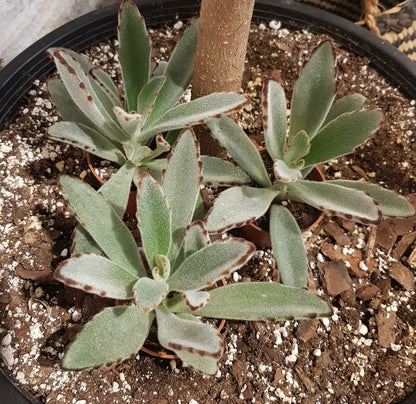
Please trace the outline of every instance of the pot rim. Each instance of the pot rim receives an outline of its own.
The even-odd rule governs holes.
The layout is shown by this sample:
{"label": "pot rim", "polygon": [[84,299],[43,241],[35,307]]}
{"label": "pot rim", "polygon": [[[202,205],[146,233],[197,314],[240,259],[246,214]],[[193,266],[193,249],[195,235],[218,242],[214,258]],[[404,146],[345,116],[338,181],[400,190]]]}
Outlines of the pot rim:
{"label": "pot rim", "polygon": [[[283,26],[295,30],[306,29],[313,33],[328,34],[338,43],[358,55],[370,59],[373,67],[393,86],[398,87],[409,99],[416,99],[416,64],[392,45],[375,36],[365,29],[343,18],[307,4],[297,3],[292,0],[280,0],[278,4],[273,0],[256,0],[252,22],[259,23],[274,20],[283,21]],[[54,69],[53,63],[46,54],[46,49],[55,46],[67,47],[79,52],[116,35],[118,3],[93,11],[65,24],[40,39],[17,56],[0,71],[0,130],[4,129],[16,118],[12,113],[18,106],[20,101],[32,86],[34,80],[50,74]],[[172,23],[179,18],[187,19],[199,13],[200,0],[140,0],[140,10],[145,18],[148,27],[155,27],[167,22]],[[39,403],[38,400],[28,398],[28,393],[18,386],[19,394],[5,379],[9,379],[13,383],[4,364],[0,362],[0,386],[3,401],[19,404]],[[410,404],[416,401],[416,391],[401,403]],[[154,13],[154,7],[159,7],[158,13]]]}

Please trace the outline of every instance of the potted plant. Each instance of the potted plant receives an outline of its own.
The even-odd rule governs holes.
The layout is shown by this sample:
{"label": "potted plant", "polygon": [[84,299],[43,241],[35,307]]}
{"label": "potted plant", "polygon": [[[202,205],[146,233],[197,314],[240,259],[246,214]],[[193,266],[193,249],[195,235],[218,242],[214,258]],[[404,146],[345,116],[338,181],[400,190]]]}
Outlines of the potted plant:
{"label": "potted plant", "polygon": [[241,394],[243,394],[242,392]]}

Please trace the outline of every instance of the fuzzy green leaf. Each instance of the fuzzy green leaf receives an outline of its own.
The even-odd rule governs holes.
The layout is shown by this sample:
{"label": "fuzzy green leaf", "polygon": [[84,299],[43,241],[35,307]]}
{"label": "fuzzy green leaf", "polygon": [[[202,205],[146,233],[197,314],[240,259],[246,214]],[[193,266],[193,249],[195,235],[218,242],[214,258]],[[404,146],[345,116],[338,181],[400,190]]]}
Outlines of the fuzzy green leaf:
{"label": "fuzzy green leaf", "polygon": [[[248,282],[233,284],[211,290],[209,303],[202,308],[192,313],[201,316],[215,318],[256,321],[267,320],[282,320],[290,318],[304,319],[330,315],[330,309],[325,301],[303,289],[297,288],[275,283]],[[175,300],[169,307],[173,312],[183,312],[187,313],[191,311],[184,301]]]}
{"label": "fuzzy green leaf", "polygon": [[327,116],[322,126],[323,127],[327,125],[327,124],[340,116],[344,114],[362,109],[366,101],[366,98],[360,94],[356,93],[352,93],[345,96],[335,103],[334,103],[329,111]]}
{"label": "fuzzy green leaf", "polygon": [[273,166],[274,175],[277,180],[281,182],[287,183],[296,181],[302,178],[302,173],[300,169],[298,168],[292,168],[288,167],[286,163],[284,161],[280,160],[275,160]]}
{"label": "fuzzy green leaf", "polygon": [[218,120],[213,120],[206,123],[207,127],[209,128],[213,135],[226,150],[231,157],[235,160],[242,169],[248,173],[255,182],[261,186],[266,188],[272,185],[262,159],[256,147],[242,129],[231,119],[227,117],[223,117]]}
{"label": "fuzzy green leaf", "polygon": [[84,114],[71,97],[62,81],[58,79],[52,79],[47,82],[47,87],[53,104],[56,108],[63,121],[70,121],[86,125],[93,128],[97,130],[98,129],[90,119]]}
{"label": "fuzzy green leaf", "polygon": [[143,132],[140,137],[140,141],[146,141],[150,139],[152,134],[191,126],[204,123],[208,120],[220,116],[233,112],[239,109],[247,100],[245,96],[237,93],[214,93],[191,101],[186,103],[180,104],[168,111],[157,120],[150,125],[146,123],[143,129]]}
{"label": "fuzzy green leaf", "polygon": [[156,77],[144,85],[137,97],[137,112],[142,115],[147,119],[150,115],[155,105],[155,102],[159,94],[161,88],[166,81],[166,77]]}
{"label": "fuzzy green leaf", "polygon": [[49,128],[48,133],[50,138],[59,141],[70,144],[87,151],[103,159],[109,160],[121,165],[125,162],[126,158],[116,145],[110,141],[99,132],[82,124],[73,122],[58,122]]}
{"label": "fuzzy green leaf", "polygon": [[289,210],[285,206],[273,204],[271,208],[270,217],[270,235],[272,244],[273,252],[282,283],[288,286],[303,288],[307,288],[308,276],[308,262],[306,249],[303,240],[302,234],[295,219]]}
{"label": "fuzzy green leaf", "polygon": [[300,180],[293,183],[288,184],[288,193],[287,198],[304,202],[321,210],[328,214],[342,217],[350,220],[354,220],[364,224],[380,224],[382,213],[373,199],[361,191],[350,189],[328,182],[316,182],[304,180]]}
{"label": "fuzzy green leaf", "polygon": [[215,201],[213,206],[207,215],[206,220],[207,228],[209,232],[216,232],[220,233],[230,229],[239,227],[252,222],[265,214],[269,208],[271,203],[280,192],[270,188],[258,188],[243,186],[241,187],[233,187],[226,190],[219,194]]}
{"label": "fuzzy green leaf", "polygon": [[310,153],[304,158],[306,166],[316,165],[316,164],[327,161],[333,158],[350,153],[373,133],[378,129],[383,117],[383,113],[379,110],[368,110],[364,111],[357,111],[350,113],[344,114],[328,124],[323,130],[321,130],[311,142],[311,146]]}
{"label": "fuzzy green leaf", "polygon": [[147,173],[151,175],[156,181],[161,182],[162,178],[162,172],[166,169],[167,165],[167,159],[158,159],[142,162],[140,167],[136,167],[136,170],[134,176],[133,181],[136,185],[140,177],[143,173]]}
{"label": "fuzzy green leaf", "polygon": [[386,189],[374,184],[359,181],[345,180],[335,180],[331,181],[326,181],[329,183],[342,186],[347,188],[354,189],[368,193],[370,197],[377,201],[382,212],[383,216],[402,217],[411,216],[415,214],[415,210],[409,201],[404,197],[392,191]]}
{"label": "fuzzy green leaf", "polygon": [[142,162],[152,156],[153,152],[148,146],[142,146],[132,143],[125,143],[124,145],[123,143],[123,148],[128,159],[130,161],[136,166],[140,166]]}
{"label": "fuzzy green leaf", "polygon": [[122,107],[120,100],[117,87],[112,79],[105,71],[95,65],[89,72],[90,77],[98,84],[98,88],[105,93],[110,100],[113,106],[117,106]]}
{"label": "fuzzy green leaf", "polygon": [[186,305],[192,310],[190,311],[195,311],[203,307],[209,302],[210,298],[210,293],[206,291],[198,291],[192,290],[190,291],[184,291],[183,294],[183,300],[184,298]]}
{"label": "fuzzy green leaf", "polygon": [[218,367],[218,361],[222,356],[224,345],[221,335],[212,325],[206,324],[198,321],[181,318],[172,313],[165,307],[162,306],[156,309],[158,332],[158,338],[161,345],[165,348],[174,351],[185,363],[202,372],[208,374],[215,374]]}
{"label": "fuzzy green leaf", "polygon": [[303,129],[312,140],[324,121],[332,104],[335,94],[335,69],[334,52],[330,42],[326,41],[315,50],[311,58],[304,68],[295,84],[291,104],[291,111],[289,135],[289,140]]}
{"label": "fuzzy green leaf", "polygon": [[156,266],[152,269],[152,273],[153,279],[158,280],[166,280],[168,279],[170,275],[171,267],[169,259],[165,256],[160,254],[156,256],[154,260]]}
{"label": "fuzzy green leaf", "polygon": [[211,156],[201,156],[201,160],[203,164],[203,168],[202,172],[203,182],[207,184],[218,185],[241,185],[248,184],[252,181],[249,175],[237,166],[230,162]]}
{"label": "fuzzy green leaf", "polygon": [[118,307],[109,307],[93,317],[77,335],[74,340],[65,353],[61,364],[64,369],[81,369],[102,366],[121,360],[125,359],[138,352],[147,338],[151,324],[153,320],[153,316],[142,312],[140,308],[133,306],[122,306]]}
{"label": "fuzzy green leaf", "polygon": [[172,241],[171,248],[168,255],[172,262],[173,262],[181,247],[183,240],[183,234],[186,227],[191,223],[198,198],[201,181],[201,166],[199,156],[199,145],[192,131],[187,129],[179,137],[172,149],[172,152],[168,160],[168,165],[163,180],[163,189],[167,197],[169,207],[171,208],[172,218]]}
{"label": "fuzzy green leaf", "polygon": [[137,96],[145,84],[149,81],[150,73],[150,65],[151,47],[150,38],[147,33],[146,26],[144,20],[136,6],[132,1],[127,0],[122,2],[119,12],[119,26],[118,31],[119,47],[118,52],[122,73],[126,97],[127,107],[128,113],[136,109]]}
{"label": "fuzzy green leaf", "polygon": [[286,101],[284,89],[282,87],[277,81],[271,80],[267,80],[263,86],[262,101],[262,111],[264,135],[267,151],[272,159],[278,159],[283,160],[286,142],[287,129],[286,110]]}
{"label": "fuzzy green leaf", "polygon": [[111,105],[110,112],[108,109],[110,105],[103,105],[102,100],[97,94],[89,76],[83,69],[78,61],[71,56],[69,51],[63,48],[51,48],[47,50],[51,56],[53,56],[57,69],[69,95],[77,106],[99,129],[110,140],[121,142],[127,139],[127,134],[124,133],[119,126],[115,124]]}
{"label": "fuzzy green leaf", "polygon": [[170,150],[171,146],[164,138],[164,137],[160,134],[156,136],[155,144],[156,142],[156,148],[152,151],[152,155],[151,156],[148,160],[153,160]]}
{"label": "fuzzy green leaf", "polygon": [[138,228],[139,226],[143,247],[149,266],[153,267],[155,264],[154,258],[160,254],[167,256],[171,242],[171,214],[166,197],[160,185],[148,174],[143,173],[138,183],[137,210]]}
{"label": "fuzzy green leaf", "polygon": [[[126,162],[100,189],[99,191],[102,195],[112,206],[117,215],[122,218],[125,211],[130,193],[130,189],[134,171],[134,167],[130,162]],[[84,228],[79,223],[74,235],[73,246],[73,254],[85,253],[88,252],[99,255],[103,252],[98,246],[94,240]]]}
{"label": "fuzzy green leaf", "polygon": [[[60,181],[63,194],[68,201],[72,209],[75,213],[81,225],[85,228],[108,257],[115,263],[122,267],[131,274],[138,277],[146,275],[136,243],[128,228],[109,203],[100,194],[95,192],[91,187],[76,179],[66,176],[61,176]],[[112,237],[107,237],[110,228]]]}
{"label": "fuzzy green leaf", "polygon": [[150,278],[144,277],[140,278],[134,286],[134,293],[136,304],[138,304],[142,311],[145,313],[153,310],[160,305],[162,301],[167,295],[169,291],[169,287],[165,280],[162,279],[156,280]]}
{"label": "fuzzy green leaf", "polygon": [[165,76],[165,74],[168,64],[168,62],[163,60],[161,60],[157,62],[156,61],[152,61],[152,69],[151,78],[159,77],[161,76]]}
{"label": "fuzzy green leaf", "polygon": [[108,259],[101,256],[88,253],[76,256],[65,261],[58,267],[54,273],[54,278],[68,286],[83,290],[87,292],[114,299],[121,299],[128,300],[134,297],[132,289],[138,278],[134,277],[121,267]]}
{"label": "fuzzy green leaf", "polygon": [[158,119],[178,102],[191,82],[193,70],[193,63],[197,40],[199,20],[195,20],[186,30],[178,42],[169,60],[168,65],[163,73],[166,78],[165,84],[163,85],[155,102],[155,105],[149,118],[149,123]]}
{"label": "fuzzy green leaf", "polygon": [[309,153],[311,145],[309,141],[309,137],[306,132],[302,131],[297,134],[291,138],[284,156],[284,160],[289,167],[297,166],[300,159]]}
{"label": "fuzzy green leaf", "polygon": [[140,132],[140,130],[144,123],[144,117],[140,114],[135,111],[128,113],[121,107],[114,107],[113,110],[115,116],[118,122],[123,129],[129,136],[131,138],[133,138],[135,134]]}
{"label": "fuzzy green leaf", "polygon": [[90,62],[82,55],[66,48],[68,55],[78,62],[90,79],[92,87],[99,98],[107,107],[107,112],[111,113],[112,106],[122,106],[118,94],[118,90],[110,76],[103,70],[100,67],[96,66]]}
{"label": "fuzzy green leaf", "polygon": [[186,228],[184,236],[184,254],[185,258],[202,249],[210,245],[210,241],[207,229],[204,222],[200,221],[194,222]]}
{"label": "fuzzy green leaf", "polygon": [[171,290],[178,291],[197,290],[206,288],[239,268],[247,262],[255,251],[254,245],[242,239],[231,238],[221,242],[216,242],[188,256],[175,272],[171,275],[168,281]]}

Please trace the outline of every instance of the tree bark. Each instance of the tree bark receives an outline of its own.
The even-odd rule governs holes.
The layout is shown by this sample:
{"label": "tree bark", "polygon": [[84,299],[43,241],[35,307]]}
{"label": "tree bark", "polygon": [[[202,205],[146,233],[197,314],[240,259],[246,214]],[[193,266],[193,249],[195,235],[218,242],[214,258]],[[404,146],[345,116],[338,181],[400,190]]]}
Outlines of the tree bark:
{"label": "tree bark", "polygon": [[[198,38],[194,64],[192,87],[192,95],[193,99],[216,92],[240,91],[245,61],[249,33],[255,0],[202,0],[200,15]],[[196,134],[200,144],[202,153],[219,157],[224,157],[227,153],[209,134],[207,129],[203,127],[195,127]]]}
{"label": "tree bark", "polygon": [[198,40],[194,64],[192,97],[197,98],[214,92],[239,91],[241,86],[252,14],[254,6],[254,0],[202,0],[200,18]]}

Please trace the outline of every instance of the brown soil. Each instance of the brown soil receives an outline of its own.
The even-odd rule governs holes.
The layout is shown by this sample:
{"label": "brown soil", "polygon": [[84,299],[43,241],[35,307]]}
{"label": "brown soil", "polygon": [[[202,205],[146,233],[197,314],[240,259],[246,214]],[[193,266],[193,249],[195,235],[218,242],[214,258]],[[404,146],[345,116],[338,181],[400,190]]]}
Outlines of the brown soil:
{"label": "brown soil", "polygon": [[[377,229],[333,218],[326,218],[316,230],[305,235],[310,261],[310,290],[325,298],[334,310],[329,319],[276,322],[247,322],[227,321],[224,332],[226,350],[217,374],[211,377],[203,376],[186,367],[178,360],[164,360],[151,357],[144,353],[109,368],[71,372],[59,370],[59,360],[65,347],[80,327],[102,306],[113,303],[62,286],[51,281],[50,276],[57,263],[69,256],[71,234],[75,222],[57,186],[58,175],[68,173],[94,183],[81,151],[49,141],[44,133],[57,118],[47,96],[44,81],[35,81],[26,104],[19,109],[17,121],[1,134],[0,157],[1,192],[0,207],[0,229],[2,236],[0,247],[1,274],[0,283],[1,352],[5,365],[19,382],[44,403],[157,403],[200,403],[219,402],[369,404],[394,402],[416,388],[416,342],[413,336],[416,323],[416,298],[414,289],[416,218],[385,220]],[[367,62],[337,49],[339,72],[338,97],[355,90],[368,97],[368,105],[380,107],[386,114],[384,125],[373,138],[351,156],[341,158],[325,166],[327,177],[365,179],[408,195],[416,207],[416,134],[415,102],[408,100],[378,77]],[[290,33],[285,30],[271,30],[261,26],[251,33],[244,89],[253,99],[242,115],[246,129],[258,143],[262,143],[259,95],[263,77],[279,71],[289,97],[300,67],[323,38],[306,33]],[[278,277],[270,250],[259,250],[249,264],[233,275],[229,282],[257,280],[276,281]],[[113,45],[104,46],[106,54],[99,57],[96,48],[91,53],[93,60],[115,74]],[[161,46],[159,57],[168,53],[178,31],[174,30],[173,35],[155,35],[155,42]]]}

